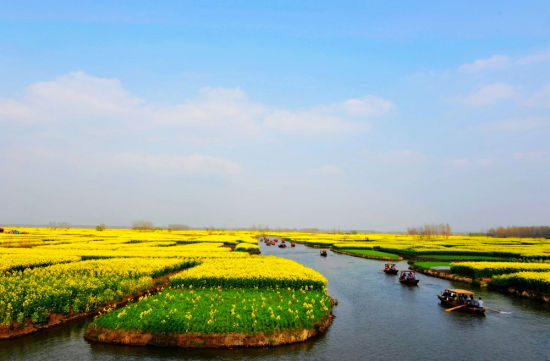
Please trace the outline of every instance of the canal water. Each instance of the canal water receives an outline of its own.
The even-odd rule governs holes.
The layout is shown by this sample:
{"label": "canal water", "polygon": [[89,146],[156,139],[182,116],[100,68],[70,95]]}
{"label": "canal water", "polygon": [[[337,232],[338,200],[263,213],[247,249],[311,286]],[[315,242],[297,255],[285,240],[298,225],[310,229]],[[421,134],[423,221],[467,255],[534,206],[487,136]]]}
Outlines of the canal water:
{"label": "canal water", "polygon": [[[465,288],[464,284],[418,275],[420,282],[419,287],[406,287],[397,282],[397,277],[380,272],[384,262],[341,255],[329,251],[328,257],[319,257],[319,250],[298,245],[294,248],[265,247],[262,243],[262,253],[280,256],[295,260],[324,274],[329,282],[328,291],[340,303],[334,308],[335,320],[326,333],[305,343],[271,348],[219,350],[188,350],[175,348],[131,347],[90,343],[82,338],[88,319],[14,340],[0,341],[0,360],[267,360],[522,360],[550,360],[550,306],[539,302],[506,296],[493,291],[472,289],[482,296],[487,306],[509,312],[504,314],[490,311],[483,317],[455,311],[446,313],[435,296],[445,288]],[[401,261],[397,266],[404,270],[408,265]]]}

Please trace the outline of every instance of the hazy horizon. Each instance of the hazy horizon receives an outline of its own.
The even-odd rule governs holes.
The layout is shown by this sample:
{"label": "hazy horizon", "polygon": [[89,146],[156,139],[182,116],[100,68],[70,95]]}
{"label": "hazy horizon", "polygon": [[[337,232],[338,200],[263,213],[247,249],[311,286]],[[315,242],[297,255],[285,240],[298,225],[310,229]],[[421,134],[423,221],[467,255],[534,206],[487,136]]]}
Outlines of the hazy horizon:
{"label": "hazy horizon", "polygon": [[0,224],[47,224],[52,221],[76,224],[130,226],[133,221],[146,220],[160,226],[180,223],[195,227],[237,228],[259,224],[271,227],[396,231],[429,223],[450,223],[454,232],[474,232],[507,225],[547,225],[550,206],[550,3],[536,0],[523,7],[514,2],[410,3],[302,2],[174,3],[161,1],[149,6],[144,3],[0,2]]}

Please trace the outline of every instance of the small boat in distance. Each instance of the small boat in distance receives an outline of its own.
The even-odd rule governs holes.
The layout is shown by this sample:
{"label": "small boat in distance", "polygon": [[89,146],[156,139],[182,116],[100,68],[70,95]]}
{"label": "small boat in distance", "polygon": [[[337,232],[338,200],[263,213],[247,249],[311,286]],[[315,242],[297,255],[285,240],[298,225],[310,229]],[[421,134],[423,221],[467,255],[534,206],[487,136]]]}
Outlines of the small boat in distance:
{"label": "small boat in distance", "polygon": [[281,248],[285,248],[288,246],[283,242],[281,243],[280,243],[278,247]]}
{"label": "small boat in distance", "polygon": [[461,289],[447,289],[437,296],[440,301],[442,306],[447,307],[447,311],[451,311],[455,309],[476,314],[484,315],[485,309],[483,305],[483,302],[480,297],[478,302],[474,299],[475,293],[473,292]]}
{"label": "small boat in distance", "polygon": [[291,242],[291,247],[295,247],[296,246],[295,242]]}
{"label": "small boat in distance", "polygon": [[326,249],[321,249],[320,254],[320,256],[327,257],[328,254]]}
{"label": "small boat in distance", "polygon": [[385,266],[383,271],[388,274],[392,274],[395,275],[398,273],[398,269],[396,267],[395,263],[385,263]]}
{"label": "small boat in distance", "polygon": [[399,282],[406,285],[413,285],[417,286],[419,281],[419,280],[415,278],[415,276],[414,271],[401,271],[400,277],[399,278]]}

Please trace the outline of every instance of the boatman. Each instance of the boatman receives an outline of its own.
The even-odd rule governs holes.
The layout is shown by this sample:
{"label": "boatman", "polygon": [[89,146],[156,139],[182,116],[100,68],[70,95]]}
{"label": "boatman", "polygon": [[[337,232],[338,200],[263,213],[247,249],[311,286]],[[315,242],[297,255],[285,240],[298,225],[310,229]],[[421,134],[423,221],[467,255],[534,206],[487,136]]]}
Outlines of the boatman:
{"label": "boatman", "polygon": [[478,303],[478,307],[481,308],[485,307],[484,306],[484,303],[481,297],[479,297]]}

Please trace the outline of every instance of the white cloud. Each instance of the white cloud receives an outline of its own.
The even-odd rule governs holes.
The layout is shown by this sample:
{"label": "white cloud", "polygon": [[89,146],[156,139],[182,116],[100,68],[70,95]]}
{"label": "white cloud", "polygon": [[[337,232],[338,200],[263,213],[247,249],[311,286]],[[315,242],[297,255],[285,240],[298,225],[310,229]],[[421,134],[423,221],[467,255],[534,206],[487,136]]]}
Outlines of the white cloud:
{"label": "white cloud", "polygon": [[157,155],[137,153],[119,153],[114,156],[114,163],[118,166],[136,169],[144,169],[147,171],[156,171],[194,175],[213,174],[237,174],[242,172],[242,168],[238,163],[222,158],[199,154],[195,154],[183,156],[177,155]]}
{"label": "white cloud", "polygon": [[550,62],[550,49],[543,50],[519,57],[511,57],[506,55],[498,54],[493,55],[487,58],[483,58],[477,59],[470,63],[460,65],[457,70],[468,73],[472,73],[489,70],[499,70],[506,69],[514,65],[528,65],[545,62]]}
{"label": "white cloud", "polygon": [[299,133],[342,133],[351,132],[355,130],[365,130],[366,124],[355,122],[348,119],[328,114],[315,110],[299,112],[292,112],[284,110],[280,110],[272,113],[266,117],[264,124],[266,127],[280,131]]}
{"label": "white cloud", "polygon": [[249,101],[247,95],[240,89],[204,88],[200,90],[199,97],[185,101],[185,103],[174,106],[166,106],[157,108],[154,112],[154,116],[155,122],[161,125],[188,127],[211,129],[230,129],[237,130],[251,134],[257,134],[259,131],[259,122],[266,112],[266,107]]}
{"label": "white cloud", "polygon": [[533,95],[531,98],[527,99],[526,104],[532,106],[541,106],[546,108],[550,108],[550,83],[548,83]]}
{"label": "white cloud", "polygon": [[277,110],[268,115],[265,119],[264,125],[269,128],[289,132],[337,133],[344,133],[369,129],[369,124],[365,121],[371,117],[381,115],[390,111],[393,107],[392,103],[384,99],[371,95],[356,99],[349,99],[341,102],[300,111]]}
{"label": "white cloud", "polygon": [[350,116],[359,117],[368,117],[385,114],[393,108],[393,104],[389,101],[373,95],[368,95],[358,99],[349,99],[343,102],[334,104],[334,105],[327,107],[327,110],[338,111],[342,111]]}
{"label": "white cloud", "polygon": [[316,175],[337,175],[342,174],[342,170],[337,166],[328,164],[329,165],[324,165],[318,168],[313,169],[308,172],[309,173]]}
{"label": "white cloud", "polygon": [[14,119],[18,120],[23,119],[29,117],[31,113],[29,109],[25,104],[9,99],[0,99],[0,121],[5,120],[10,120]]}
{"label": "white cloud", "polygon": [[35,121],[62,121],[66,120],[75,121],[82,119],[93,119],[99,121],[105,118],[109,119],[127,117],[138,112],[143,101],[137,97],[132,95],[125,90],[118,79],[110,79],[93,77],[83,72],[73,72],[51,81],[34,83],[28,87],[24,101],[34,114]]}
{"label": "white cloud", "polygon": [[494,55],[488,58],[478,59],[471,63],[465,64],[459,66],[459,70],[465,72],[477,72],[485,70],[503,69],[507,67],[510,63],[510,58],[505,55]]}
{"label": "white cloud", "polygon": [[526,65],[538,63],[543,62],[549,62],[550,60],[550,49],[546,49],[546,50],[541,51],[521,57],[517,58],[516,63],[522,65]]}
{"label": "white cloud", "polygon": [[[109,79],[94,77],[82,72],[74,72],[59,77],[54,80],[34,83],[29,86],[22,100],[6,99],[0,100],[0,117],[5,118],[17,118],[40,124],[64,124],[74,133],[75,129],[85,130],[86,135],[97,134],[106,129],[116,129],[120,135],[131,129],[134,133],[139,131],[161,132],[173,134],[176,127],[180,136],[183,131],[187,131],[185,137],[189,139],[230,139],[236,135],[257,136],[274,130],[282,132],[302,133],[344,133],[368,129],[367,119],[388,112],[393,106],[390,101],[371,95],[298,111],[273,107],[251,101],[243,90],[236,88],[202,88],[197,96],[176,105],[164,105],[148,103],[127,91],[118,79]],[[150,134],[148,138],[155,139],[161,135]]]}
{"label": "white cloud", "polygon": [[384,162],[401,162],[412,163],[421,162],[429,159],[430,157],[423,153],[408,149],[398,149],[382,152],[363,152],[367,157],[372,159],[377,160]]}
{"label": "white cloud", "polygon": [[469,94],[465,96],[452,99],[450,100],[472,106],[485,106],[506,100],[516,98],[517,94],[513,86],[508,84],[499,82],[486,85],[473,91]]}
{"label": "white cloud", "polygon": [[452,168],[467,168],[471,167],[486,168],[492,167],[494,163],[494,160],[490,158],[474,158],[458,157],[453,158],[448,158],[443,160],[443,164],[448,166]]}
{"label": "white cloud", "polygon": [[528,160],[539,159],[548,157],[550,153],[549,152],[539,151],[532,151],[528,152],[522,152],[514,153],[512,157],[513,159],[518,160]]}
{"label": "white cloud", "polygon": [[544,127],[550,123],[550,118],[536,117],[526,117],[522,118],[514,118],[496,121],[482,123],[471,127],[468,129],[475,131],[487,132],[491,133],[496,132],[513,132],[528,131]]}

